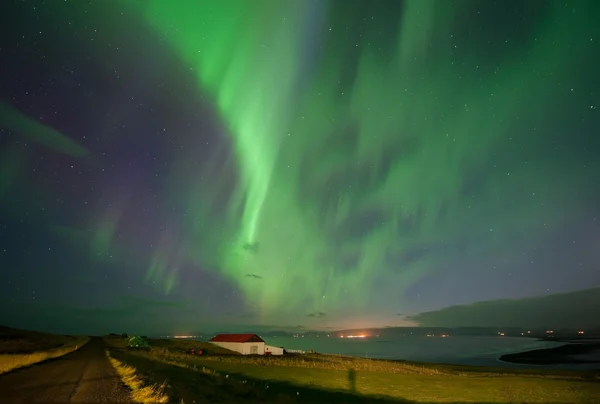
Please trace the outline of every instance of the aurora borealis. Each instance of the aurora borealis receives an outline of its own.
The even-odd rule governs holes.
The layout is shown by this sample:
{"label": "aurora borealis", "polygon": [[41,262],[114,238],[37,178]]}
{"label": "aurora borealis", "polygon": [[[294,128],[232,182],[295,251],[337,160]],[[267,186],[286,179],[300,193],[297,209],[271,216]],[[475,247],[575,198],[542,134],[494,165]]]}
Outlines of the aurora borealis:
{"label": "aurora borealis", "polygon": [[207,324],[250,324],[313,327],[361,327],[405,324],[404,315],[487,299],[528,297],[600,285],[600,189],[598,185],[600,133],[600,34],[597,24],[600,6],[596,1],[441,1],[259,0],[195,1],[131,0],[119,2],[11,2],[10,18],[18,21],[2,44],[0,168],[1,298],[6,307],[21,307],[21,317],[50,319],[69,308],[73,319],[91,312],[107,324],[132,324],[143,329],[201,327]]}

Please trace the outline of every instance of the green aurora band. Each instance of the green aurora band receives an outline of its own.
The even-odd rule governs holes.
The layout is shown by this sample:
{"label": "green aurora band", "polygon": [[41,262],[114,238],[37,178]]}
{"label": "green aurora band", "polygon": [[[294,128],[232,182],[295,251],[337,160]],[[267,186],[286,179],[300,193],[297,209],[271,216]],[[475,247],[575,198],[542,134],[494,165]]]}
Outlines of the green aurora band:
{"label": "green aurora band", "polygon": [[[528,159],[539,138],[518,139],[523,150],[501,160],[493,177],[479,181],[477,190],[465,197],[466,179],[491,166],[516,140],[511,136],[536,127],[543,139],[545,116],[559,107],[560,95],[555,82],[567,81],[571,69],[585,61],[586,42],[576,40],[592,22],[591,13],[572,13],[560,2],[554,2],[528,39],[494,61],[487,61],[484,52],[457,48],[454,37],[461,29],[460,14],[473,11],[468,0],[459,7],[435,0],[405,0],[396,35],[385,38],[377,21],[364,23],[357,43],[348,43],[348,22],[335,16],[333,2],[256,0],[176,1],[150,0],[136,4],[146,20],[173,48],[196,75],[199,90],[210,96],[225,123],[234,152],[238,181],[223,215],[222,198],[225,174],[219,173],[178,181],[171,193],[183,197],[187,213],[184,245],[167,239],[157,247],[148,277],[174,287],[174,270],[187,256],[202,267],[211,267],[242,288],[247,305],[258,311],[265,322],[283,321],[299,313],[321,312],[331,316],[352,311],[361,319],[370,303],[401,309],[403,292],[431,271],[461,271],[445,267],[448,253],[415,256],[415,252],[433,245],[450,245],[457,235],[466,236],[464,256],[475,254],[468,246],[477,242],[477,254],[494,250],[504,240],[529,236],[557,226],[576,183],[545,158]],[[346,76],[349,52],[358,52],[358,67],[350,81]],[[553,177],[553,182],[533,182],[544,170]],[[395,301],[389,301],[390,293],[373,293],[378,290],[395,291]],[[192,149],[181,159],[195,159]],[[503,197],[517,192],[517,202]],[[321,30],[314,21],[324,22]]]}

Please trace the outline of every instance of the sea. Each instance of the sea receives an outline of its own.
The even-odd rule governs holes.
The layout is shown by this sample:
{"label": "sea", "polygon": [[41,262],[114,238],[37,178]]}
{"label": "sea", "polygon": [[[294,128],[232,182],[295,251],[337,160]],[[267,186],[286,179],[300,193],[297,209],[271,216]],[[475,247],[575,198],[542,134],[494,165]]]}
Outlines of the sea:
{"label": "sea", "polygon": [[344,355],[378,359],[405,360],[419,362],[512,368],[543,368],[566,369],[600,369],[600,363],[592,364],[528,365],[510,363],[499,360],[501,355],[537,349],[550,348],[565,344],[560,342],[542,341],[531,338],[470,336],[429,337],[413,336],[388,339],[374,337],[362,338],[300,337],[268,337],[264,338],[267,344],[277,346],[282,346],[287,349],[312,350],[319,353]]}

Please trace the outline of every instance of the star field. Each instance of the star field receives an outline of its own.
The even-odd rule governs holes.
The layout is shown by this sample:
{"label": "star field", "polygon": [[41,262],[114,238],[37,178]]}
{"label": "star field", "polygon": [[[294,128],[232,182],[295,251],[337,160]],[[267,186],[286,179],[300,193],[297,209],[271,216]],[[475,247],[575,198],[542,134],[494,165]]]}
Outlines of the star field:
{"label": "star field", "polygon": [[178,1],[10,1],[2,6],[0,60],[0,321],[25,327],[96,332],[136,329],[144,333],[253,325],[268,327],[359,327],[409,324],[405,316],[455,305],[494,299],[517,299],[600,286],[600,189],[598,185],[600,133],[600,53],[599,4],[594,1],[433,1],[276,0]]}

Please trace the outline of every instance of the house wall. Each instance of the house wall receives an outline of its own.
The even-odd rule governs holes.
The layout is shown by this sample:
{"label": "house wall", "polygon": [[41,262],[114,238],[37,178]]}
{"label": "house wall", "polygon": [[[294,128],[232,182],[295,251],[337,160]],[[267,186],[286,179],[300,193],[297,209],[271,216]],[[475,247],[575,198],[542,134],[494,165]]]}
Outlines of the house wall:
{"label": "house wall", "polygon": [[256,354],[264,355],[265,349],[265,342],[249,342],[245,343],[231,342],[223,342],[215,341],[210,343],[221,347],[227,349],[246,355],[252,354],[252,346],[256,346],[257,350]]}
{"label": "house wall", "polygon": [[271,355],[283,355],[284,353],[284,349],[280,347],[275,346],[265,345],[265,353],[270,352],[271,352]]}

